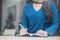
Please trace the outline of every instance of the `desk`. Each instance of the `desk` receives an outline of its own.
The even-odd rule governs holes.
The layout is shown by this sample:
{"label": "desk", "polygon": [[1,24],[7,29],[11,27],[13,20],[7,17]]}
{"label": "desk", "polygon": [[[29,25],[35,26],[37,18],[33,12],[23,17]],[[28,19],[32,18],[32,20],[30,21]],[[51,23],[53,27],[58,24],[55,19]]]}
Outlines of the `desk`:
{"label": "desk", "polygon": [[22,37],[10,36],[0,36],[0,40],[60,40],[60,37],[56,37],[58,36],[54,37]]}

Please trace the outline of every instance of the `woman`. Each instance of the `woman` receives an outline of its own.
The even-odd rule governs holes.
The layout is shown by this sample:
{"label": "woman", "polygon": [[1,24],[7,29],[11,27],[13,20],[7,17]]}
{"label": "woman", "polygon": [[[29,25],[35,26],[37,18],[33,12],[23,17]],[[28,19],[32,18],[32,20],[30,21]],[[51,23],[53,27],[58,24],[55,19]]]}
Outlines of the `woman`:
{"label": "woman", "polygon": [[[31,33],[32,35],[33,33],[39,36],[43,36],[43,35],[46,36],[46,35],[50,35],[51,36],[54,35],[55,31],[57,30],[58,27],[58,12],[57,9],[54,3],[52,2],[51,1],[49,2],[50,12],[47,10],[47,8],[44,8],[44,4],[45,2],[44,1],[46,1],[46,0],[32,0],[32,2],[28,3],[24,6],[24,9],[23,9],[23,14],[22,14],[22,25],[25,29],[23,29],[21,28],[21,30],[20,30],[20,35],[26,35],[26,34]],[[27,29],[26,31],[25,29]],[[45,12],[45,11],[47,11]],[[45,9],[46,9],[46,10]]]}

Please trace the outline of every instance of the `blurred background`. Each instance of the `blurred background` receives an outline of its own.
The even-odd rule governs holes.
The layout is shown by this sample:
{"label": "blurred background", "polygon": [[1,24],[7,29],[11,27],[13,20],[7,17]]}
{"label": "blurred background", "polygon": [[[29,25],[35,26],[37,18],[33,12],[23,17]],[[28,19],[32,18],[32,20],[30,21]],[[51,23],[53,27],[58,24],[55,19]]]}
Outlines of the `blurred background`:
{"label": "blurred background", "polygon": [[[19,23],[21,23],[21,16],[23,7],[25,4],[30,2],[32,0],[0,0],[0,36],[14,36],[19,35]],[[60,0],[48,0],[46,1],[51,1],[55,2],[56,5],[58,9],[59,19],[60,21]],[[60,36],[60,25],[57,31],[56,30],[55,36]],[[59,21],[59,23],[60,23],[60,22]]]}

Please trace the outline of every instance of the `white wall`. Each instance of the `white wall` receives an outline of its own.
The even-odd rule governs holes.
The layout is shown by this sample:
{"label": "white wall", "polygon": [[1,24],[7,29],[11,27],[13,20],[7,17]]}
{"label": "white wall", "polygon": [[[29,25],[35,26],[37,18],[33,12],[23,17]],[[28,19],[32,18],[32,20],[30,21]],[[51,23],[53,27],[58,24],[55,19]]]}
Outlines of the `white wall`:
{"label": "white wall", "polygon": [[15,24],[17,28],[18,26],[18,25],[21,20],[19,19],[21,19],[21,15],[20,15],[22,12],[23,5],[24,5],[26,0],[3,0],[2,11],[2,31],[3,29],[6,24],[6,22],[5,22],[7,18],[8,12],[8,10],[7,9],[12,6],[15,5],[16,5],[16,19]]}

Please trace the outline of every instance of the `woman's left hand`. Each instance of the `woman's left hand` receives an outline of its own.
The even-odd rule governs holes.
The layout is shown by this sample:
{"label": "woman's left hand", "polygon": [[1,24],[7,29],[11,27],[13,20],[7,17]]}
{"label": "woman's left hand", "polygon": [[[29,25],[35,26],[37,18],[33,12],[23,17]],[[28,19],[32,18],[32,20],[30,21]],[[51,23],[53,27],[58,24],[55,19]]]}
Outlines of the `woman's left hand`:
{"label": "woman's left hand", "polygon": [[47,32],[42,30],[38,30],[36,33],[36,35],[41,36],[48,36],[48,33]]}

